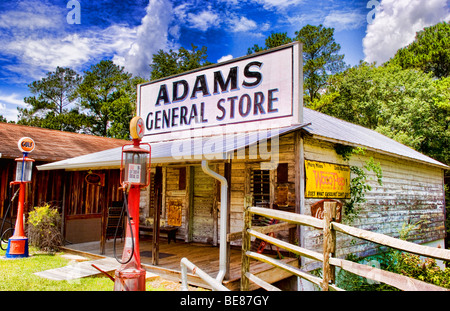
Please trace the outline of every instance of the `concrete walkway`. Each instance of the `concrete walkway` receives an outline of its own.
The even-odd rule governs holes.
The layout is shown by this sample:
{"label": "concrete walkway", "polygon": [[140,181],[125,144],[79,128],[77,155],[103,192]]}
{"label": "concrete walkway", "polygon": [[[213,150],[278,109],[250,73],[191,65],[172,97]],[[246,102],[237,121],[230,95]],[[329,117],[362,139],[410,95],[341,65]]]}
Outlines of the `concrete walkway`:
{"label": "concrete walkway", "polygon": [[[68,258],[74,261],[74,262],[66,266],[34,273],[36,275],[47,279],[54,280],[72,280],[85,277],[101,274],[102,273],[91,265],[93,264],[103,271],[108,272],[117,270],[120,266],[116,259],[108,257],[107,258],[92,260],[83,260],[84,257],[73,255],[68,255]],[[156,278],[160,277],[158,275],[151,273],[147,271],[146,275],[146,279]]]}

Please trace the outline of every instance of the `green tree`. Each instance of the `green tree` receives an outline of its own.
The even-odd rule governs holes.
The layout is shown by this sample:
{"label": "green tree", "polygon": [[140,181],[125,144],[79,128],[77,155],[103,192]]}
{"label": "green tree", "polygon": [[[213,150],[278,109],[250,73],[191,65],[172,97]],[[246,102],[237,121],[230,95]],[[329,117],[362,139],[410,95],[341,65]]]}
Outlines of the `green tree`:
{"label": "green tree", "polygon": [[151,67],[151,81],[174,75],[205,66],[211,64],[211,63],[207,61],[207,49],[204,45],[199,51],[198,47],[192,44],[192,50],[190,51],[182,47],[176,52],[171,49],[167,52],[160,50],[155,54],[153,55]]}
{"label": "green tree", "polygon": [[398,64],[404,69],[411,68],[417,68],[427,73],[432,72],[435,77],[440,78],[450,76],[450,24],[444,21],[433,26],[428,27],[416,33],[415,41],[409,45],[397,51],[396,55],[390,60],[391,63]]}
{"label": "green tree", "polygon": [[79,113],[77,109],[73,107],[69,109],[69,106],[75,102],[73,95],[76,88],[81,80],[81,76],[73,70],[69,68],[63,68],[58,66],[54,72],[48,72],[45,77],[28,85],[30,91],[34,96],[27,97],[23,100],[31,107],[27,108],[18,108],[19,114],[18,124],[22,124],[66,131],[78,131],[84,127],[86,120]]}
{"label": "green tree", "polygon": [[[395,65],[376,67],[374,65],[361,62],[360,64],[330,78],[327,90],[320,100],[314,102],[314,108],[322,112],[375,130],[444,163],[450,163],[450,78],[437,80],[430,75],[414,69],[403,69]],[[321,100],[326,98],[333,98],[329,101]]]}
{"label": "green tree", "polygon": [[265,46],[261,47],[256,44],[253,47],[248,49],[248,54],[250,54],[258,52],[269,49],[286,44],[293,42],[293,39],[287,36],[287,33],[272,33],[270,36],[265,39]]}
{"label": "green tree", "polygon": [[340,50],[340,45],[335,42],[333,28],[326,28],[321,25],[317,26],[307,25],[300,30],[295,32],[295,38],[289,38],[286,33],[272,33],[265,41],[265,46],[261,47],[255,44],[254,46],[248,49],[248,54],[272,48],[295,41],[299,41],[303,43],[303,58],[304,88],[304,101],[306,106],[311,106],[312,103],[320,98],[320,94],[327,84],[327,80],[330,75],[338,73],[346,68],[345,62],[343,61],[344,55],[338,54]]}
{"label": "green tree", "polygon": [[135,103],[135,90],[138,83],[145,82],[142,78],[136,77],[132,80],[132,75],[124,70],[124,67],[116,65],[110,60],[102,60],[97,64],[91,66],[90,70],[86,71],[82,81],[79,85],[74,95],[79,98],[81,107],[86,110],[90,125],[92,134],[100,136],[128,139],[129,135],[128,125],[136,110]]}
{"label": "green tree", "polygon": [[299,31],[295,32],[296,37],[293,39],[303,43],[303,48],[304,64],[303,68],[304,74],[304,88],[307,96],[305,99],[305,105],[308,105],[320,97],[320,93],[326,85],[329,75],[337,73],[345,69],[344,55],[338,54],[341,48],[339,44],[335,42],[334,35],[334,28],[326,28],[321,25],[317,26],[310,25],[306,25]]}

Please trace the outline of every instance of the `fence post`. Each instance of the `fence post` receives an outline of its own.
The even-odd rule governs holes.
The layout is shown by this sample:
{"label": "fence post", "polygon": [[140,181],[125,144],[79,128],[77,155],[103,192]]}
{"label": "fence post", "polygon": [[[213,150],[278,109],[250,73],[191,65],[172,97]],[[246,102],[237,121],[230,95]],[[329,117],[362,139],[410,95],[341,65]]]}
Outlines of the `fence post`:
{"label": "fence post", "polygon": [[335,282],[335,267],[329,264],[329,260],[330,256],[334,256],[335,252],[336,244],[336,235],[335,230],[332,229],[330,223],[335,220],[336,216],[336,202],[329,202],[325,201],[324,204],[324,216],[323,239],[323,254],[324,258],[323,263],[323,276],[322,291],[328,291],[329,285]]}
{"label": "fence post", "polygon": [[251,243],[251,237],[247,230],[251,228],[251,222],[252,218],[251,214],[248,210],[250,206],[246,204],[244,211],[244,226],[242,238],[242,255],[241,278],[241,282],[240,286],[242,291],[248,291],[250,282],[245,273],[250,272],[250,258],[246,254],[247,251],[250,251]]}

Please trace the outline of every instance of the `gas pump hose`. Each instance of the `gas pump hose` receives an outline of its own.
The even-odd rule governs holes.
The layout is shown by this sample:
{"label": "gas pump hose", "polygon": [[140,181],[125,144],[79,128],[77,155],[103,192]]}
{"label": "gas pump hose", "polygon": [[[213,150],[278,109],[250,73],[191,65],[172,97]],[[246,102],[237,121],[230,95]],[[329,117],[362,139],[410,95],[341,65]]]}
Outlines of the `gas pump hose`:
{"label": "gas pump hose", "polygon": [[[113,246],[114,256],[117,261],[121,264],[123,265],[129,263],[133,257],[134,253],[135,246],[133,233],[131,221],[128,206],[127,198],[126,187],[124,187],[124,201],[121,212],[120,216],[119,221],[117,224],[115,232]],[[130,257],[125,261],[122,262],[117,256],[116,253],[116,243],[118,232],[119,227],[122,222],[123,214],[124,214],[124,210],[126,210],[128,223],[131,235],[132,249]],[[126,242],[125,240],[125,244],[126,246]]]}
{"label": "gas pump hose", "polygon": [[[3,216],[2,223],[0,229],[1,234],[0,241],[0,247],[2,250],[6,250],[6,248],[3,248],[2,242],[7,243],[8,241],[6,240],[5,242],[4,238],[7,232],[10,231],[14,231],[14,225],[11,220],[11,215],[9,215],[10,219],[9,221],[10,227],[4,231],[3,231],[6,219],[6,215],[8,215],[9,214],[12,203],[16,197],[20,189],[21,188],[17,189],[14,195],[9,202],[8,206]],[[11,187],[10,185],[9,192],[9,196],[10,198],[11,191]]]}

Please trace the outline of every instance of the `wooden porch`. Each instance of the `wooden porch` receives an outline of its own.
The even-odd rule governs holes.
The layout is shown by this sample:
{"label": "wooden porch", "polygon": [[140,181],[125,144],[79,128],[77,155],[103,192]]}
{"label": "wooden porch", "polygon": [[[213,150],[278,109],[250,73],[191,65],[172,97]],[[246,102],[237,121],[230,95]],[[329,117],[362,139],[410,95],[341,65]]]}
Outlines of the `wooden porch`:
{"label": "wooden porch", "polygon": [[[183,257],[187,258],[198,267],[213,277],[217,275],[219,271],[219,247],[215,247],[210,245],[199,243],[188,243],[178,240],[169,244],[167,239],[161,238],[159,248],[160,256],[159,261],[159,265],[155,266],[151,264],[152,257],[151,252],[152,246],[151,239],[140,239],[140,247],[141,261],[143,268],[164,278],[175,281],[181,281],[181,273],[180,262]],[[257,261],[252,261],[250,270],[253,274],[270,283],[274,283],[292,276],[292,274],[268,264]],[[67,245],[63,249],[68,252],[80,253],[94,257],[114,257],[113,244],[113,240],[106,241],[106,251],[104,255],[100,255],[100,242],[91,242]],[[240,290],[241,266],[241,249],[236,247],[232,247],[230,253],[230,278],[224,281],[224,285],[231,290],[236,291]],[[202,279],[195,275],[189,273],[188,282],[192,285],[208,288],[209,287]],[[116,243],[116,253],[121,259],[123,244],[120,237]],[[285,257],[284,261],[295,267],[298,267],[298,259]],[[256,284],[251,290],[257,289]]]}

